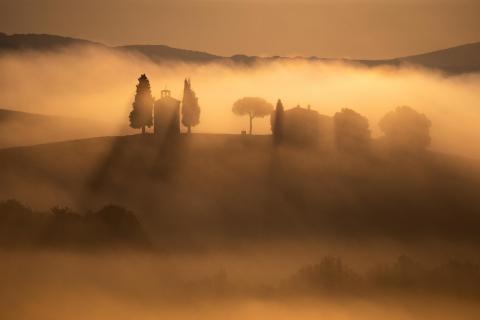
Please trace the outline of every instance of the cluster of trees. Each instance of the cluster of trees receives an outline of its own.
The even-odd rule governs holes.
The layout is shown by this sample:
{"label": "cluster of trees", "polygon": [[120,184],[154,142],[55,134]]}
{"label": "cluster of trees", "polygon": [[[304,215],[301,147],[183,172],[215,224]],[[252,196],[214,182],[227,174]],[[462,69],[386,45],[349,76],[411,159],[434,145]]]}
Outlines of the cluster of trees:
{"label": "cluster of trees", "polygon": [[[401,106],[386,114],[379,122],[379,126],[384,135],[383,138],[387,146],[394,150],[404,152],[419,152],[426,149],[431,143],[430,133],[431,121],[424,115],[407,106]],[[371,145],[371,136],[368,119],[360,114],[350,109],[345,108],[338,112],[334,116],[334,137],[337,149],[344,152],[353,153],[368,151]]]}
{"label": "cluster of trees", "polygon": [[97,211],[90,211],[85,214],[79,214],[67,208],[55,207],[49,212],[37,212],[15,200],[8,200],[0,203],[0,246],[7,247],[30,246],[63,247],[80,247],[105,248],[115,246],[148,246],[150,241],[142,225],[133,213],[120,206],[108,205]]}
{"label": "cluster of trees", "polygon": [[[419,152],[426,149],[431,143],[430,133],[431,121],[424,115],[407,106],[401,106],[386,114],[379,122],[379,126],[384,135],[382,138],[387,146],[396,151],[407,152]],[[333,136],[336,147],[340,152],[357,154],[370,151],[372,143],[371,133],[368,119],[355,111],[347,108],[345,108],[333,115]],[[282,141],[285,134],[284,129],[284,109],[281,101],[278,100],[276,108],[272,115],[271,119],[274,142],[278,144]]]}
{"label": "cluster of trees", "polygon": [[[401,106],[385,115],[379,122],[379,126],[384,134],[383,138],[388,146],[399,151],[409,151],[418,152],[427,148],[430,144],[431,140],[429,132],[431,125],[431,121],[424,115],[407,106]],[[369,151],[372,141],[370,128],[368,119],[355,111],[344,107],[340,112],[335,113],[333,120],[333,132],[335,144],[339,151],[347,153],[359,153]],[[285,111],[281,100],[278,100],[274,111],[273,105],[261,98],[255,97],[246,97],[236,101],[233,106],[232,110],[234,114],[241,116],[247,115],[249,118],[249,133],[252,134],[252,125],[253,119],[271,115],[271,119],[273,139],[276,144],[281,143],[286,133],[284,131],[284,117]]]}
{"label": "cluster of trees", "polygon": [[[431,122],[426,116],[406,106],[396,108],[384,116],[378,124],[384,135],[384,139],[389,146],[397,150],[408,151],[420,151],[426,149],[431,141],[429,133]],[[336,146],[339,151],[349,153],[357,153],[367,151],[371,148],[371,134],[368,119],[351,109],[345,108],[333,116],[334,130],[333,134]],[[257,97],[246,97],[236,101],[233,105],[232,112],[237,115],[242,116],[248,115],[249,121],[249,135],[253,130],[253,119],[271,115],[272,131],[275,143],[278,144],[282,142],[284,135],[284,108],[282,103],[279,99],[274,111],[273,105],[264,99]],[[153,111],[154,99],[151,92],[150,83],[146,75],[142,74],[138,80],[137,88],[132,110],[129,115],[131,127],[141,129],[144,134],[147,127],[153,126]],[[182,103],[182,124],[187,128],[187,132],[191,134],[191,128],[199,124],[200,116],[200,109],[196,95],[192,89],[190,79],[185,79]]]}
{"label": "cluster of trees", "polygon": [[[132,106],[133,108],[129,115],[130,122],[130,126],[135,129],[142,129],[144,135],[146,131],[146,127],[151,127],[153,124],[153,108],[155,100],[152,94],[149,80],[145,74],[142,74],[138,80],[136,92]],[[200,109],[196,95],[192,89],[190,79],[185,79],[182,106],[182,124],[187,127],[188,133],[191,133],[191,127],[198,125],[200,118]]]}
{"label": "cluster of trees", "polygon": [[337,298],[377,296],[404,297],[405,295],[454,297],[458,299],[470,299],[476,302],[480,296],[480,288],[477,284],[480,279],[480,269],[479,265],[468,260],[450,259],[436,265],[426,266],[406,255],[400,255],[393,263],[383,264],[376,264],[365,271],[360,273],[346,264],[339,258],[332,256],[325,256],[319,263],[302,267],[292,275],[284,279],[277,285],[263,285],[246,287],[234,282],[228,275],[228,270],[222,270],[209,276],[182,283],[176,286],[190,294],[212,294],[224,296],[228,295],[255,294],[272,297],[299,296],[312,296]]}
{"label": "cluster of trees", "polygon": [[460,297],[480,297],[480,288],[476,285],[480,280],[480,266],[472,262],[453,259],[443,263],[429,267],[425,266],[406,255],[400,255],[394,263],[374,266],[362,274],[355,271],[344,263],[338,258],[330,256],[325,257],[317,264],[305,266],[288,279],[285,284],[285,288],[312,293],[339,294],[380,293],[391,292],[398,293],[402,292],[415,293],[423,293],[428,292],[440,294],[453,295]]}

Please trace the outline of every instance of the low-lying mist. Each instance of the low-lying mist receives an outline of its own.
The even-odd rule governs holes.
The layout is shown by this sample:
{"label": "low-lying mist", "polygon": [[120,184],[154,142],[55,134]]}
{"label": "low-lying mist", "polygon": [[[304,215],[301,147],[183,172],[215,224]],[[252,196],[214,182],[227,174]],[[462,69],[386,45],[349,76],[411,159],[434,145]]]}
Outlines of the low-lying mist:
{"label": "low-lying mist", "polygon": [[[379,136],[378,121],[384,114],[400,105],[407,105],[427,115],[432,122],[432,149],[445,152],[480,158],[480,149],[475,142],[480,133],[480,92],[480,75],[476,74],[448,77],[434,71],[408,67],[397,68],[389,67],[370,68],[340,63],[311,62],[296,60],[258,63],[254,66],[241,66],[228,63],[215,63],[200,65],[177,63],[155,64],[140,55],[122,54],[108,50],[90,47],[71,47],[60,52],[42,53],[15,53],[0,56],[0,106],[25,111],[93,119],[117,123],[120,131],[126,127],[138,77],[142,73],[146,73],[150,79],[153,95],[158,98],[162,89],[169,88],[176,99],[181,99],[183,90],[183,78],[190,77],[202,108],[200,124],[194,128],[194,132],[238,133],[248,127],[248,119],[235,116],[231,111],[232,103],[243,96],[260,96],[273,103],[280,97],[287,109],[298,105],[311,105],[313,109],[330,116],[344,107],[353,109],[368,117],[373,135]],[[254,133],[265,134],[271,132],[269,119],[254,119]]]}
{"label": "low-lying mist", "polygon": [[[449,77],[433,71],[412,68],[373,68],[337,63],[294,61],[263,62],[248,66],[233,65],[228,62],[197,65],[174,63],[155,64],[140,55],[128,55],[91,47],[71,47],[61,52],[0,55],[0,107],[87,119],[118,125],[118,134],[125,132],[139,74],[147,73],[156,98],[166,86],[175,98],[181,99],[184,78],[189,76],[202,108],[200,123],[193,132],[234,133],[238,135],[183,135],[170,141],[151,135],[101,138],[0,150],[0,319],[257,319],[477,319],[480,312],[478,283],[480,276],[478,245],[480,171],[476,161],[429,152],[398,154],[387,151],[379,140],[365,153],[350,154],[328,147],[305,149],[273,144],[270,136],[239,136],[248,126],[248,119],[235,116],[231,111],[234,100],[246,96],[260,96],[273,103],[280,97],[287,109],[302,104],[330,116],[346,106],[368,117],[374,138],[381,135],[377,124],[382,116],[399,105],[407,105],[428,116],[432,123],[432,149],[480,159],[480,149],[475,143],[480,134],[480,74]],[[270,134],[270,118],[254,119],[254,134]],[[22,135],[18,129],[4,134]]]}
{"label": "low-lying mist", "polygon": [[358,265],[349,260],[326,257],[313,264],[295,261],[295,252],[283,250],[280,260],[275,260],[270,253],[255,250],[242,254],[218,255],[204,254],[195,256],[122,253],[93,254],[49,252],[1,252],[0,278],[3,282],[0,291],[0,316],[5,319],[160,319],[314,319],[323,318],[335,320],[350,319],[478,319],[479,311],[478,299],[479,289],[474,285],[480,274],[478,265],[467,262],[451,260],[428,266],[406,256],[384,258],[385,264],[371,264],[367,270],[358,274]]}

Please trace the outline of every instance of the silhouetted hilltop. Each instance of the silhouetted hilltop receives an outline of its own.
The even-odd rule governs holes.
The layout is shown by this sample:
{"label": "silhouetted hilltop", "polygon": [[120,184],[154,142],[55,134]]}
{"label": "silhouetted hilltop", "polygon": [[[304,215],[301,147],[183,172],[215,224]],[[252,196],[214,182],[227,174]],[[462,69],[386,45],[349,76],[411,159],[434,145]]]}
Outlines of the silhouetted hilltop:
{"label": "silhouetted hilltop", "polygon": [[384,60],[328,59],[314,56],[310,57],[284,57],[278,56],[266,57],[250,56],[242,54],[234,55],[230,57],[224,57],[196,51],[192,51],[172,48],[165,46],[132,46],[118,47],[140,52],[155,62],[160,62],[164,60],[176,60],[199,63],[217,61],[230,61],[237,64],[248,65],[252,65],[259,62],[270,61],[290,61],[295,60],[316,61],[333,62],[342,60],[347,63],[358,63],[370,66],[380,66],[385,65],[398,66],[406,64],[416,65],[432,69],[437,69],[450,74],[456,74],[480,71],[480,42],[478,42],[423,54]]}
{"label": "silhouetted hilltop", "polygon": [[67,37],[45,34],[18,34],[8,35],[0,32],[0,52],[15,50],[15,51],[24,50],[53,51],[74,45],[89,45],[102,46],[104,45],[86,40]]}
{"label": "silhouetted hilltop", "polygon": [[203,52],[174,48],[164,45],[130,45],[114,47],[109,47],[102,44],[80,39],[52,35],[36,34],[21,34],[7,35],[0,32],[0,52],[26,50],[55,50],[74,45],[93,45],[122,52],[132,52],[142,54],[156,63],[164,61],[177,61],[190,63],[227,62],[244,65],[252,65],[258,62],[271,61],[290,61],[295,60],[331,62],[340,61],[347,63],[357,63],[372,67],[385,65],[396,66],[407,64],[416,65],[432,69],[437,69],[450,74],[456,74],[480,71],[480,42],[463,45],[427,53],[391,59],[377,60],[366,60],[323,58],[314,56],[308,57],[284,57],[278,56],[266,57],[250,56],[242,54],[237,54],[230,57],[221,56]]}
{"label": "silhouetted hilltop", "polygon": [[438,69],[448,73],[456,74],[461,73],[475,72],[480,71],[480,42],[473,43],[427,53],[398,58],[394,59],[373,61],[365,60],[360,60],[359,62],[370,66],[387,65],[397,65],[408,64],[421,66],[427,68]]}
{"label": "silhouetted hilltop", "polygon": [[222,59],[222,57],[203,52],[195,51],[173,48],[168,46],[162,45],[130,45],[126,46],[115,47],[117,49],[129,52],[137,52],[142,54],[150,59],[155,62],[161,62],[165,60],[178,60],[190,62],[195,62],[199,63],[210,62],[216,60]]}
{"label": "silhouetted hilltop", "polygon": [[90,120],[48,115],[43,115],[4,109],[0,109],[0,148],[29,145],[52,142],[106,135],[119,135],[118,128],[113,125],[99,121],[94,121]]}
{"label": "silhouetted hilltop", "polygon": [[420,65],[427,67],[438,68],[454,72],[468,72],[473,70],[480,71],[480,42],[478,42],[455,47],[424,54],[411,56],[399,59],[402,61]]}

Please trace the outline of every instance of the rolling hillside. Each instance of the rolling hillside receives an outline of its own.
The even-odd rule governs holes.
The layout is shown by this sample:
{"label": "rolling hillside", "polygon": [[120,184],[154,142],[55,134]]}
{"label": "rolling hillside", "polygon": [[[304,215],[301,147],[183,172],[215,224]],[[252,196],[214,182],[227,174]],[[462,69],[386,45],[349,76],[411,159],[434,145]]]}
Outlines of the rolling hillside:
{"label": "rolling hillside", "polygon": [[103,46],[103,45],[86,40],[47,34],[18,34],[8,35],[0,32],[0,53],[10,51],[29,50],[48,51],[52,51],[75,45],[90,45]]}
{"label": "rolling hillside", "polygon": [[463,159],[429,153],[412,157],[391,156],[378,151],[368,156],[351,157],[333,152],[310,149],[273,148],[270,136],[254,136],[193,134],[192,136],[182,135],[177,141],[166,143],[151,135],[100,138],[0,150],[0,193],[4,199],[13,198],[37,208],[45,209],[57,205],[67,205],[82,211],[99,208],[110,203],[122,205],[138,213],[152,234],[175,241],[189,240],[194,242],[213,241],[217,236],[232,242],[281,237],[362,238],[366,239],[386,237],[395,241],[406,241],[428,238],[463,242],[480,241],[478,230],[480,223],[480,200],[477,195],[480,185],[480,165]]}
{"label": "rolling hillside", "polygon": [[161,62],[167,60],[177,60],[189,62],[202,63],[223,59],[223,57],[218,56],[203,52],[195,51],[173,48],[168,46],[162,45],[131,45],[127,46],[115,47],[115,49],[128,52],[137,52],[149,58],[155,62]]}
{"label": "rolling hillside", "polygon": [[369,66],[391,65],[396,66],[407,64],[417,65],[426,68],[437,69],[450,74],[459,74],[480,71],[480,42],[468,44],[427,53],[405,57],[383,60],[359,60],[337,59],[325,59],[321,57],[300,57],[290,58],[277,56],[273,57],[258,57],[239,54],[229,57],[225,57],[208,53],[175,48],[164,45],[133,45],[110,47],[90,41],[59,36],[38,34],[23,34],[7,35],[0,32],[0,53],[24,50],[50,51],[57,50],[73,45],[88,45],[97,46],[121,52],[129,52],[141,54],[157,63],[164,61],[178,61],[192,63],[204,63],[218,61],[223,62],[227,61],[238,64],[249,65],[262,61],[283,60],[334,61],[340,61],[363,64]]}
{"label": "rolling hillside", "polygon": [[480,71],[480,42],[477,42],[437,51],[416,55],[387,60],[371,61],[360,61],[360,62],[371,66],[386,65],[397,65],[407,64],[421,66],[425,68],[436,69],[452,74],[459,74],[463,73],[476,72]]}
{"label": "rolling hillside", "polygon": [[118,128],[112,124],[82,119],[45,115],[35,114],[4,109],[0,109],[0,148],[30,145],[59,141],[85,138],[90,137],[110,135],[117,135],[120,133]]}
{"label": "rolling hillside", "polygon": [[437,68],[460,72],[467,72],[473,70],[480,70],[480,42],[477,42],[443,50],[402,58],[399,60],[428,67]]}

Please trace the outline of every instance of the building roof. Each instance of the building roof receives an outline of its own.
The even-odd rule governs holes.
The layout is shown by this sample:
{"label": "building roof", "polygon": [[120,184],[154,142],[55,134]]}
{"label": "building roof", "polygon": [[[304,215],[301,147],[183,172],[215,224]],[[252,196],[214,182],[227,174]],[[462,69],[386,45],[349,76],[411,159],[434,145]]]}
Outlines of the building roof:
{"label": "building roof", "polygon": [[160,102],[168,102],[172,103],[174,102],[179,103],[180,101],[172,97],[171,98],[171,94],[170,90],[165,90],[167,89],[163,90],[162,90],[161,94],[161,98],[155,101],[155,103]]}
{"label": "building roof", "polygon": [[169,103],[174,102],[178,103],[181,101],[176,99],[170,96],[166,96],[164,97],[163,97],[155,101],[155,105],[158,102],[171,102]]}
{"label": "building roof", "polygon": [[294,114],[310,116],[317,116],[320,114],[315,110],[310,109],[299,107],[301,106],[297,106],[297,107],[289,109],[285,111],[285,114]]}

